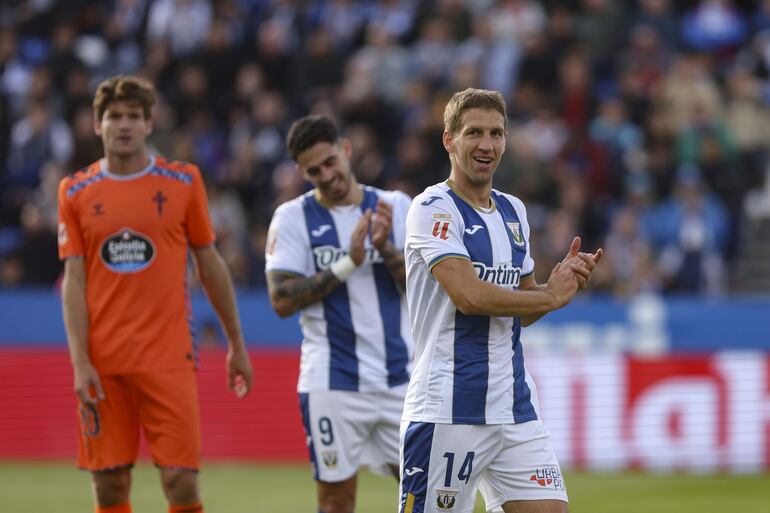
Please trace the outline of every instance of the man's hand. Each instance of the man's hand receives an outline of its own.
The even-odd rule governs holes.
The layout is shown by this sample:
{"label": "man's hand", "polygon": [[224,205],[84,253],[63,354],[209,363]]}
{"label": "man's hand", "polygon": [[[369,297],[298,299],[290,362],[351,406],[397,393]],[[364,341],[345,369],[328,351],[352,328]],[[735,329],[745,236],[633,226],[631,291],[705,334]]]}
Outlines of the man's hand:
{"label": "man's hand", "polygon": [[571,300],[577,292],[578,288],[577,274],[571,269],[570,265],[566,265],[559,263],[552,271],[550,275],[545,289],[552,294],[557,304],[557,308],[561,308]]}
{"label": "man's hand", "polygon": [[372,244],[377,250],[382,251],[389,239],[392,227],[392,206],[383,200],[378,200],[376,209],[371,218],[370,233]]}
{"label": "man's hand", "polygon": [[350,244],[349,255],[355,264],[359,266],[363,263],[365,256],[365,251],[364,244],[369,230],[372,213],[371,209],[367,209],[358,221],[352,232],[350,239]]}
{"label": "man's hand", "polygon": [[[248,353],[244,350],[229,350],[226,359],[226,368],[228,389],[232,390],[240,400],[248,394],[252,387],[253,373]],[[242,343],[239,347],[243,347]]]}
{"label": "man's hand", "polygon": [[[95,405],[100,401],[106,399],[99,376],[96,370],[89,361],[76,364],[73,364],[74,382],[74,391],[80,402],[86,405]],[[95,392],[95,396],[92,392]]]}
{"label": "man's hand", "polygon": [[603,251],[600,247],[594,254],[579,252],[581,241],[580,237],[575,237],[566,256],[554,269],[552,273],[557,271],[560,267],[567,266],[574,272],[578,285],[578,290],[584,290],[587,286],[591,275],[596,265],[603,256]]}

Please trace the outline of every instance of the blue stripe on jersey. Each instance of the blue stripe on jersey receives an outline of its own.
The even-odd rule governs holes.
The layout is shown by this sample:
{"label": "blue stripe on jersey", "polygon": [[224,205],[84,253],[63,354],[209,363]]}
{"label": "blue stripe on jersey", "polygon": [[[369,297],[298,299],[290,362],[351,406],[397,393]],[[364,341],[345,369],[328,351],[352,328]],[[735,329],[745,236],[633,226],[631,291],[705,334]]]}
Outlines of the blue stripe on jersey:
{"label": "blue stripe on jersey", "polygon": [[153,166],[149,173],[150,175],[163,177],[168,178],[179,181],[187,185],[191,185],[194,178],[190,175],[182,172],[174,171],[173,170],[156,166]]}
{"label": "blue stripe on jersey", "polygon": [[311,428],[309,405],[309,395],[306,393],[300,393],[299,396],[301,415],[309,452],[310,459],[313,471],[313,477],[316,481],[319,478],[318,469],[315,453]]}
{"label": "blue stripe on jersey", "polygon": [[[343,283],[323,299],[324,318],[327,324],[327,334],[330,350],[329,389],[334,390],[358,391],[359,382],[358,359],[356,353],[356,337],[353,326],[347,283]],[[340,248],[336,227],[330,212],[317,202],[312,193],[305,196],[303,206],[308,233],[312,249],[323,246]],[[314,262],[317,271],[321,270],[315,257]]]}
{"label": "blue stripe on jersey", "polygon": [[[471,316],[456,310],[455,319],[453,402],[453,424],[484,424],[489,372],[489,353],[488,348],[490,321],[489,316]],[[479,214],[451,190],[447,192],[455,203],[463,218],[466,226],[480,225],[484,229],[478,229],[472,234],[464,233],[463,240],[472,262],[480,262],[489,266],[493,265],[492,247],[488,227]]]}
{"label": "blue stripe on jersey", "polygon": [[67,188],[66,195],[69,197],[75,194],[81,190],[87,187],[100,181],[105,178],[105,175],[101,170],[92,176],[80,182],[75,184],[68,189]]}
{"label": "blue stripe on jersey", "polygon": [[403,447],[403,467],[401,471],[401,494],[399,512],[404,513],[408,494],[414,495],[413,512],[422,512],[430,510],[426,506],[426,501],[428,486],[429,465],[435,428],[435,423],[410,422],[404,434]]}
{"label": "blue stripe on jersey", "polygon": [[[394,279],[384,263],[376,263],[372,265],[373,269],[379,305],[384,331],[386,358],[386,364],[388,375],[388,385],[392,387],[409,381],[409,375],[407,371],[407,366],[409,358],[406,344],[401,335],[401,296]],[[376,210],[378,195],[373,189],[366,187],[364,191],[364,196],[361,206],[362,212],[367,209]],[[392,229],[389,236],[390,242],[394,241]]]}
{"label": "blue stripe on jersey", "polygon": [[531,391],[526,381],[526,373],[524,362],[523,347],[520,340],[521,322],[519,318],[514,318],[514,324],[511,336],[513,352],[512,362],[514,381],[513,387],[514,391],[513,415],[515,424],[530,421],[538,419],[537,414],[531,400]]}
{"label": "blue stripe on jersey", "polygon": [[[521,326],[520,318],[515,318],[511,337],[513,353],[512,363],[514,380],[514,389],[513,393],[514,401],[513,408],[514,422],[519,423],[537,419],[537,415],[531,400],[531,391],[525,379],[526,375],[524,364],[523,348],[520,340]],[[493,193],[498,209],[506,226],[511,222],[518,222],[521,230],[520,220],[517,215],[515,209],[508,199],[499,194]],[[526,252],[526,245],[520,246],[516,244],[509,228],[507,232],[511,247],[513,260],[512,265],[518,267],[522,267]]]}

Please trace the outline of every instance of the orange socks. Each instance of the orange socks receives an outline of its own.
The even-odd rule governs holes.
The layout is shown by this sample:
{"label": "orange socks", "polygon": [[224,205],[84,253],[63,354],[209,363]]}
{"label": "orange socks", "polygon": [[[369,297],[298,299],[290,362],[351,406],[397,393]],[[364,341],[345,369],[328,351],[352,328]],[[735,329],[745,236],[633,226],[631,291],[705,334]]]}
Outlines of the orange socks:
{"label": "orange socks", "polygon": [[112,506],[104,507],[96,505],[95,513],[132,513],[131,506],[129,502],[121,504]]}
{"label": "orange socks", "polygon": [[168,505],[168,513],[203,513],[203,505],[199,502],[194,504],[184,505]]}

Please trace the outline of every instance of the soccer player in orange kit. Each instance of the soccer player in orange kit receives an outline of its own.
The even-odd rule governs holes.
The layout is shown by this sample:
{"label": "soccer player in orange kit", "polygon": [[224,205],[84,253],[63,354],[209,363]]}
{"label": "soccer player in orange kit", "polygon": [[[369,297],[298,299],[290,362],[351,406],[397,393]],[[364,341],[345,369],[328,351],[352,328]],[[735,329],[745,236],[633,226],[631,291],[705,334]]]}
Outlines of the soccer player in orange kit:
{"label": "soccer player in orange kit", "polygon": [[137,77],[117,76],[100,83],[94,98],[95,132],[103,141],[104,158],[62,180],[59,189],[59,257],[66,261],[61,296],[80,419],[78,466],[91,471],[97,513],[130,513],[131,468],[137,457],[140,426],[147,441],[169,505],[168,512],[202,513],[197,477],[200,455],[200,422],[195,372],[197,353],[190,331],[191,314],[186,279],[189,252],[193,255],[200,280],[223,326],[229,344],[226,362],[228,385],[240,398],[247,394],[251,385],[252,370],[242,336],[230,273],[214,245],[215,237],[208,214],[204,185],[198,167],[149,155],[145,143],[153,128],[151,109],[156,97],[152,84]]}

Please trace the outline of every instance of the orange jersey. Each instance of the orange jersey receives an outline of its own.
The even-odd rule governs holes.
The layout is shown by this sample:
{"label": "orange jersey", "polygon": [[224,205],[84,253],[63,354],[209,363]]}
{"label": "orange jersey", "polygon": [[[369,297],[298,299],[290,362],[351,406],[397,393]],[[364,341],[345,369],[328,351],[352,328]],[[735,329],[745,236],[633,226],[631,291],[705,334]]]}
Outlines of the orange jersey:
{"label": "orange jersey", "polygon": [[213,243],[215,238],[208,213],[205,189],[198,168],[188,163],[168,161],[157,156],[144,171],[128,176],[111,174],[106,168],[106,161],[100,161],[62,180],[59,187],[59,255],[61,259],[78,256],[84,257],[86,276],[86,298],[89,322],[88,337],[89,352],[92,363],[102,374],[121,374],[161,371],[194,366],[195,356],[190,328],[191,316],[186,280],[189,247],[204,247]]}

